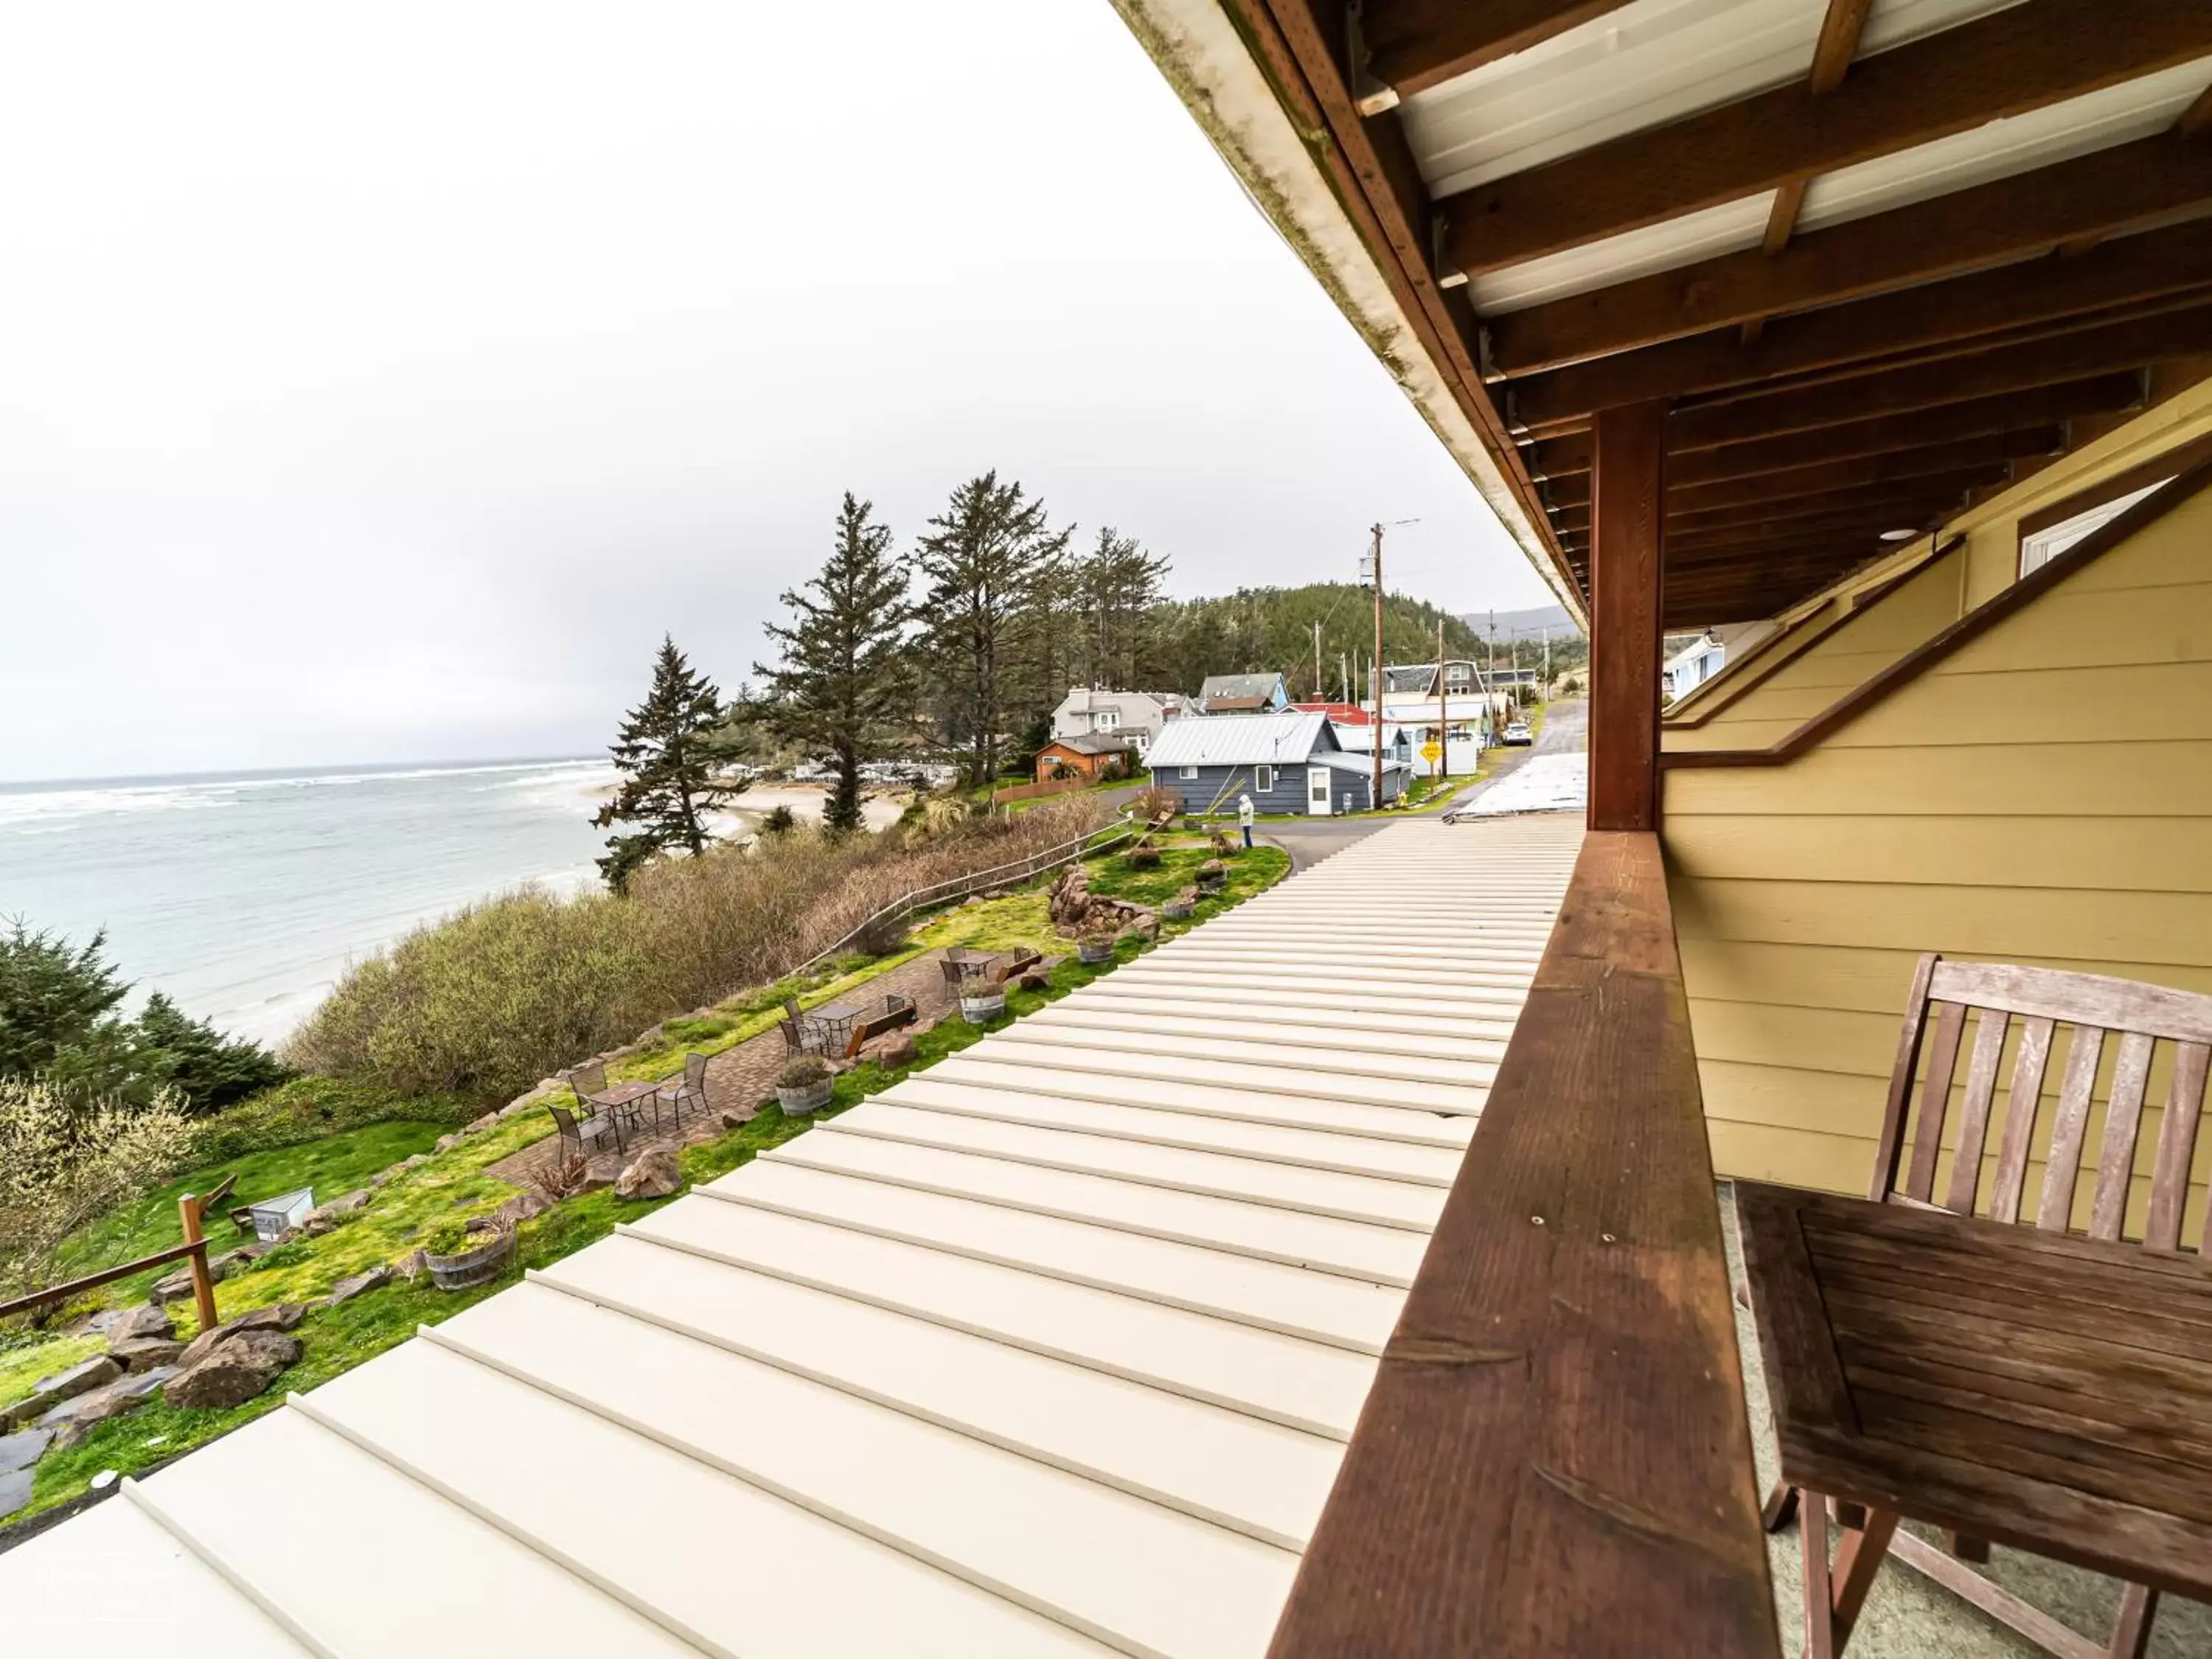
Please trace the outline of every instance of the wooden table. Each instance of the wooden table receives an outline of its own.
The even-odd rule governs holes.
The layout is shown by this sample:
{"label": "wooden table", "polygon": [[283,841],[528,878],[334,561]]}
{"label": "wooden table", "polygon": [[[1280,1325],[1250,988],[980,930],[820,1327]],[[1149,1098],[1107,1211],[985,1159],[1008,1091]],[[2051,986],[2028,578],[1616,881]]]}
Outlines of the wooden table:
{"label": "wooden table", "polygon": [[[2212,1268],[2203,1258],[1942,1212],[1741,1182],[1735,1192],[1746,1264],[1774,1413],[1783,1477],[1806,1491],[2009,1545],[2198,1600],[2212,1599]],[[1882,1554],[1845,1547],[1856,1559],[1860,1597]],[[1919,1564],[1933,1547],[1899,1534],[1898,1553]],[[1837,1561],[1838,1602],[1854,1573],[1853,1559]]]}

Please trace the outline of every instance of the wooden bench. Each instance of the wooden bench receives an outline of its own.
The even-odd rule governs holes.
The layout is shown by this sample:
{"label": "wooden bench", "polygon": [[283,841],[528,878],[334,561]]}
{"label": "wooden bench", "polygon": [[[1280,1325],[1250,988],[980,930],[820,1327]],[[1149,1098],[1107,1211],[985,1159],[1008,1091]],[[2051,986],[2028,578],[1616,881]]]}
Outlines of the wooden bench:
{"label": "wooden bench", "polygon": [[915,1023],[918,1018],[918,1010],[912,1000],[894,994],[885,996],[883,1012],[855,1022],[845,1050],[846,1059],[856,1058],[866,1042],[890,1031]]}

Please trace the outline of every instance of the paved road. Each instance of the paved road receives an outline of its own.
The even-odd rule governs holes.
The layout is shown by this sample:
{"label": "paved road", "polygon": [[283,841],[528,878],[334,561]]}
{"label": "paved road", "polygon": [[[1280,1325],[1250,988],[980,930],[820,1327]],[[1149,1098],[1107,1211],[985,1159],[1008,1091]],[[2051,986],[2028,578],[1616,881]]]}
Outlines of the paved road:
{"label": "paved road", "polygon": [[[1581,700],[1553,702],[1547,711],[1544,727],[1533,746],[1510,750],[1498,757],[1494,771],[1480,783],[1455,792],[1407,817],[1437,813],[1474,798],[1520,766],[1532,755],[1579,751],[1586,747],[1587,703]],[[1259,839],[1282,848],[1291,855],[1294,874],[1386,826],[1395,819],[1380,817],[1272,823],[1255,831]]]}

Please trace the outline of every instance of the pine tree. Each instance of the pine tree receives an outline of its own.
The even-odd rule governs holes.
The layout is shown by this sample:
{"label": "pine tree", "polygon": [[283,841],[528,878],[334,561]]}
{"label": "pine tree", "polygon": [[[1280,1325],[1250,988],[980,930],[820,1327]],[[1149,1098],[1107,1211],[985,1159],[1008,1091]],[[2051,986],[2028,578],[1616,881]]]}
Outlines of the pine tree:
{"label": "pine tree", "polygon": [[836,778],[824,807],[824,824],[835,830],[855,830],[860,826],[860,769],[911,700],[904,647],[914,610],[907,597],[907,574],[890,556],[891,532],[871,520],[872,503],[857,501],[849,492],[844,495],[830,560],[803,587],[781,595],[792,617],[788,624],[767,624],[764,631],[781,647],[781,663],[755,669],[767,678],[769,695],[761,711],[769,730],[833,768]]}
{"label": "pine tree", "polygon": [[967,749],[966,769],[970,785],[985,786],[997,775],[1003,734],[1010,714],[1019,718],[1024,620],[1035,626],[1036,586],[1053,573],[1072,536],[1072,528],[1049,531],[1042,501],[1029,501],[1018,483],[1000,483],[994,471],[958,487],[918,547],[918,562],[930,584],[922,609],[927,629],[927,654],[937,698],[953,738]]}
{"label": "pine tree", "polygon": [[1169,560],[1146,553],[1139,543],[1108,526],[1100,529],[1096,547],[1079,562],[1077,581],[1088,679],[1110,688],[1136,690],[1155,668],[1152,644],[1155,611],[1161,602]]}
{"label": "pine tree", "polygon": [[614,836],[598,866],[611,888],[620,892],[635,870],[654,857],[678,848],[694,854],[702,852],[710,840],[702,819],[742,792],[742,785],[720,775],[710,740],[723,715],[720,692],[710,680],[693,670],[671,638],[664,637],[647,700],[628,714],[610,751],[623,780],[616,795],[594,816],[594,824],[604,829],[618,822],[640,826],[633,833]]}

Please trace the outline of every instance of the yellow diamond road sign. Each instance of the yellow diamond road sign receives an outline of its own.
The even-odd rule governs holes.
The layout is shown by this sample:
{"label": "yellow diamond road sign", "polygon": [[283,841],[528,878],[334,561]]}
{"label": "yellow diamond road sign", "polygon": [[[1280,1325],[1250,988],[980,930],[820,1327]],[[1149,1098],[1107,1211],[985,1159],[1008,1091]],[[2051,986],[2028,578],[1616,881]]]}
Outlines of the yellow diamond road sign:
{"label": "yellow diamond road sign", "polygon": [[1443,751],[1442,747],[1437,742],[1431,740],[1424,744],[1419,751],[1423,759],[1431,763],[1436,762],[1441,756]]}

